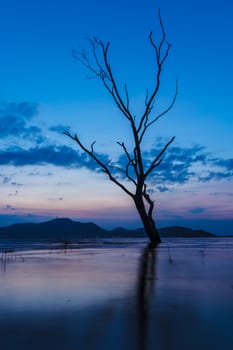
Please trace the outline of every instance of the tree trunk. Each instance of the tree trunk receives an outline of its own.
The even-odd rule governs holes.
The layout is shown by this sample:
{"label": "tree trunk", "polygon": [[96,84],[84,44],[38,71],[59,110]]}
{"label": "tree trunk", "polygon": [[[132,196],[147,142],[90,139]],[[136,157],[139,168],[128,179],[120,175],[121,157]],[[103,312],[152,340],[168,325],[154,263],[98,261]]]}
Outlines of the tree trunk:
{"label": "tree trunk", "polygon": [[145,231],[147,234],[152,244],[156,245],[162,242],[161,241],[161,240],[157,229],[154,221],[151,214],[150,216],[146,211],[142,196],[135,196],[134,201],[139,215],[142,221]]}

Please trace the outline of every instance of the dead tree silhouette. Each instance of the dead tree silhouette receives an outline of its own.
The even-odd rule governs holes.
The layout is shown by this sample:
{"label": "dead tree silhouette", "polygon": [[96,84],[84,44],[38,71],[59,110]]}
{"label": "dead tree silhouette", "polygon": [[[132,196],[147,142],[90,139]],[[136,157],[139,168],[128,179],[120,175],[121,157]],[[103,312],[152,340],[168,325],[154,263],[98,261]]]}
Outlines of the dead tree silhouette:
{"label": "dead tree silhouette", "polygon": [[[146,91],[144,110],[140,117],[136,118],[131,111],[129,92],[126,84],[124,84],[124,94],[121,93],[119,87],[116,82],[109,58],[109,54],[110,42],[104,43],[95,37],[88,40],[91,48],[91,60],[85,50],[78,54],[75,50],[73,53],[75,59],[86,67],[92,74],[92,75],[100,80],[122,114],[128,121],[133,139],[134,145],[131,151],[124,142],[117,142],[121,149],[127,161],[125,166],[115,164],[110,161],[104,162],[94,149],[95,142],[93,142],[89,148],[85,146],[78,135],[65,130],[65,134],[77,143],[80,148],[91,157],[108,177],[114,183],[132,198],[145,230],[151,242],[158,244],[161,240],[153,218],[154,202],[148,189],[148,178],[162,162],[162,158],[168,147],[174,140],[174,136],[165,144],[154,158],[146,166],[143,157],[142,144],[149,128],[157,122],[170,111],[174,104],[177,96],[177,81],[174,95],[169,105],[161,112],[156,115],[152,114],[154,110],[154,104],[160,89],[162,71],[170,51],[172,45],[168,40],[159,10],[158,15],[161,32],[161,38],[158,44],[154,41],[153,30],[149,35],[149,41],[155,56],[156,70],[152,92]],[[128,183],[134,186],[134,191],[126,184]],[[118,178],[120,173],[124,180]]]}

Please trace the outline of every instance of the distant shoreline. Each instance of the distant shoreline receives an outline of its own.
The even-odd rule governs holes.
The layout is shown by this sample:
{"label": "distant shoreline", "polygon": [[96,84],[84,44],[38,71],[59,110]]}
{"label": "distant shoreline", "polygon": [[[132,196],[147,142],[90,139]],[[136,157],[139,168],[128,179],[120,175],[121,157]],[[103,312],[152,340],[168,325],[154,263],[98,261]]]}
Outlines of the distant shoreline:
{"label": "distant shoreline", "polygon": [[[15,224],[3,227],[0,227],[0,238],[31,239],[49,239],[69,241],[80,239],[115,238],[147,238],[144,229],[141,228],[132,230],[119,227],[112,230],[106,230],[91,222],[87,223],[82,223],[66,218],[61,218],[39,223],[23,223]],[[158,230],[161,238],[197,238],[220,237],[203,230],[194,230],[186,227],[178,226],[173,226],[169,227],[165,227]]]}

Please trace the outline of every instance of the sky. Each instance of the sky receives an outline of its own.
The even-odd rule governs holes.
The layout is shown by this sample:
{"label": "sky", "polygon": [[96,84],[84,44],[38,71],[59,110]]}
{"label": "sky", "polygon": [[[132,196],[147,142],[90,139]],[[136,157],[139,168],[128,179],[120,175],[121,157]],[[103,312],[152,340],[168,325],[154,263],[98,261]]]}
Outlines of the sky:
{"label": "sky", "polygon": [[175,136],[175,140],[164,156],[162,163],[148,183],[156,205],[154,217],[158,226],[180,225],[208,230],[218,234],[233,234],[233,158],[232,154],[233,110],[232,100],[233,62],[232,36],[233,32],[233,4],[231,0],[197,0],[193,1],[171,0],[121,0],[115,1],[95,0],[0,0],[0,226],[21,222],[35,222],[48,220],[57,217],[67,217],[85,222],[92,221],[106,228],[121,226],[132,228],[141,225],[130,198],[106,178],[72,140],[63,135],[64,130],[76,131],[86,147],[96,140],[95,150],[108,159],[121,163],[121,151],[116,141],[124,141],[130,149],[131,137],[129,126],[98,79],[92,79],[85,67],[73,58],[72,51],[89,50],[88,39],[94,36],[106,42],[110,41],[109,58],[121,93],[127,82],[132,109],[138,119],[143,108],[147,88],[151,92],[156,70],[154,53],[147,38],[152,29],[155,40],[160,41],[161,35],[158,19],[158,8],[160,8],[168,39],[173,45],[162,74],[161,87],[155,108],[159,112],[169,104],[173,96],[177,76],[179,84],[177,100],[172,110],[154,126],[147,136],[143,145],[143,155],[148,159],[157,153],[170,137]]}

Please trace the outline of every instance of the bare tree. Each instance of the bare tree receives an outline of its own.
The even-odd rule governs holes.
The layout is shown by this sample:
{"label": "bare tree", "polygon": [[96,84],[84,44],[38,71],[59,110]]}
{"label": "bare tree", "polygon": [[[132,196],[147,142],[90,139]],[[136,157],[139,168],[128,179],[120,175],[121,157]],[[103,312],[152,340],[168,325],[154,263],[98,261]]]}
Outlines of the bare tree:
{"label": "bare tree", "polygon": [[[158,44],[154,41],[153,30],[149,35],[149,41],[154,53],[156,69],[153,87],[151,93],[147,90],[145,98],[144,110],[140,117],[136,118],[132,113],[130,107],[130,98],[126,83],[123,92],[121,92],[115,78],[109,59],[109,52],[110,44],[108,41],[106,44],[94,37],[88,40],[91,47],[91,59],[85,50],[80,53],[73,52],[74,58],[86,67],[93,76],[100,79],[104,87],[111,96],[116,105],[123,115],[128,121],[134,142],[132,151],[127,147],[124,142],[117,142],[121,148],[127,160],[125,166],[115,164],[110,161],[104,163],[94,148],[95,143],[94,141],[88,149],[76,134],[71,134],[68,130],[64,133],[77,143],[81,149],[91,157],[108,177],[113,182],[132,198],[150,241],[156,244],[160,242],[160,238],[153,217],[154,203],[147,186],[148,178],[162,162],[162,158],[168,147],[173,142],[175,137],[173,137],[164,145],[159,153],[151,160],[149,165],[145,165],[143,161],[142,143],[149,128],[155,124],[158,120],[168,113],[173,106],[175,102],[177,94],[177,81],[174,95],[169,105],[163,111],[154,116],[154,104],[160,88],[161,76],[165,61],[167,60],[172,44],[167,41],[167,37],[161,16],[159,10],[158,15],[161,32],[161,38]],[[123,176],[124,181],[119,177],[119,173]],[[127,185],[131,182],[131,186]],[[132,191],[132,184],[134,189]]]}

